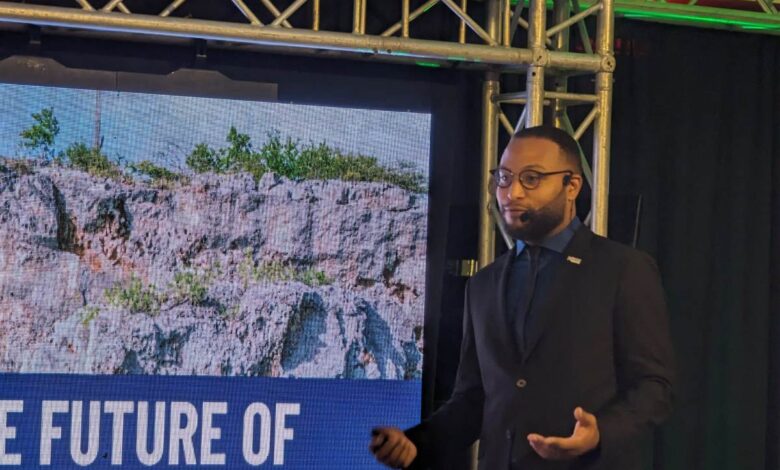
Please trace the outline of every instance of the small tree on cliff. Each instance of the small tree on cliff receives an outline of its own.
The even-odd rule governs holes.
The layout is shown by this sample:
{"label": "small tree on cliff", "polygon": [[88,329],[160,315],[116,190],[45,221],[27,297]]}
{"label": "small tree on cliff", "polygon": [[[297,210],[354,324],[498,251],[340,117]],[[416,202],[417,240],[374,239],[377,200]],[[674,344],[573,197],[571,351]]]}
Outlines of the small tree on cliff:
{"label": "small tree on cliff", "polygon": [[45,159],[52,159],[54,156],[54,145],[55,139],[60,130],[58,119],[54,115],[53,108],[46,108],[37,113],[33,113],[32,117],[35,122],[32,126],[24,130],[19,134],[22,138],[22,144],[25,148],[40,151],[40,156]]}

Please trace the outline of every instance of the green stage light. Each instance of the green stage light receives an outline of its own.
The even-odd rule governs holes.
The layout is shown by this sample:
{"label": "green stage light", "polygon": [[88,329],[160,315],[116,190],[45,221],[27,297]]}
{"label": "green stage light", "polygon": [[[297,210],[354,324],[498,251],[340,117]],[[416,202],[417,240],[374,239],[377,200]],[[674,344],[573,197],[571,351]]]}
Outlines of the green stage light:
{"label": "green stage light", "polygon": [[[675,3],[662,3],[638,0],[617,0],[615,4],[615,14],[621,18],[680,24],[691,26],[742,29],[746,31],[767,32],[774,34],[780,33],[780,15],[777,16],[736,9],[705,7]],[[587,8],[594,3],[590,1],[581,3],[582,10]],[[549,12],[553,9],[553,3],[549,0],[545,1]],[[511,0],[512,5],[520,4],[520,0]],[[527,7],[531,3],[527,0],[523,0],[523,4]],[[741,15],[745,19],[739,19]]]}

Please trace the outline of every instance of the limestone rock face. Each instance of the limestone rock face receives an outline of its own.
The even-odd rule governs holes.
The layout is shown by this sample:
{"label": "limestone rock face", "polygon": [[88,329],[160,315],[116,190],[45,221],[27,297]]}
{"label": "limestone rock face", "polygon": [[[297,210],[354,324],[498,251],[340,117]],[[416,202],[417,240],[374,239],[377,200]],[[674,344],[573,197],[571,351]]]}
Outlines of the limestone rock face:
{"label": "limestone rock face", "polygon": [[56,166],[36,167],[24,172],[0,164],[0,372],[46,372],[108,374],[251,375],[293,377],[410,379],[421,375],[426,250],[427,196],[387,184],[334,181],[292,181],[267,173],[257,182],[248,175],[197,175],[187,184],[162,190],[144,183],[119,182]]}

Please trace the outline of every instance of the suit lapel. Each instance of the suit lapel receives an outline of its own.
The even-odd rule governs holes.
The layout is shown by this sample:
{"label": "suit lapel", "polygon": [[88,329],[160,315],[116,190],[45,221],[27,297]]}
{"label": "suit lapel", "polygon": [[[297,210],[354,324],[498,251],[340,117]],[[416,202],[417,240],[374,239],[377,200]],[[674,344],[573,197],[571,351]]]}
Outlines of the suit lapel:
{"label": "suit lapel", "polygon": [[571,295],[577,283],[582,278],[577,275],[581,272],[582,266],[590,262],[590,243],[594,234],[583,224],[577,231],[563,253],[564,260],[550,286],[550,291],[545,294],[545,298],[538,311],[538,326],[528,340],[522,359],[523,363],[527,361],[547,329],[554,325],[563,312],[567,305],[571,300]]}

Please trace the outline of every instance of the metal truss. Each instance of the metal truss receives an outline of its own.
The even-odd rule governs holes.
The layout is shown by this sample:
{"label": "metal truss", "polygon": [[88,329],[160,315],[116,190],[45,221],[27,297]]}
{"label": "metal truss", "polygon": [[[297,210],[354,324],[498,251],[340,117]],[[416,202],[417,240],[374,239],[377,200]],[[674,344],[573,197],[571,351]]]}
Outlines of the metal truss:
{"label": "metal truss", "polygon": [[[362,56],[402,62],[425,62],[432,65],[463,63],[482,68],[496,66],[520,69],[533,61],[531,51],[507,46],[490,37],[483,27],[466,12],[467,0],[460,0],[460,6],[453,0],[430,0],[411,11],[410,0],[402,0],[403,10],[402,18],[381,32],[368,34],[366,30],[367,0],[354,0],[353,27],[351,31],[322,31],[319,26],[321,11],[319,0],[295,0],[282,11],[271,0],[217,0],[222,4],[232,5],[244,19],[243,23],[209,18],[182,18],[174,16],[188,1],[184,0],[146,2],[146,11],[131,11],[127,6],[132,0],[102,0],[103,5],[97,9],[95,0],[72,0],[72,7],[30,5],[25,3],[0,1],[0,23],[7,22],[62,27],[95,31],[218,41],[236,44],[249,44],[262,47],[296,48],[302,51],[331,51],[357,54]],[[439,4],[459,17],[461,24],[458,41],[443,41],[409,37],[410,23]],[[551,51],[545,59],[553,66],[571,71],[588,73],[600,68],[597,58],[588,55]],[[310,21],[305,24],[298,23],[293,26],[293,18],[307,3],[311,9]],[[466,43],[466,29],[478,35],[478,43]],[[260,18],[261,13],[273,19],[264,23]]]}
{"label": "metal truss", "polygon": [[[484,69],[481,178],[480,207],[487,207],[492,196],[488,192],[489,169],[496,165],[499,124],[509,131],[543,123],[545,105],[551,112],[552,122],[580,137],[590,125],[594,126],[593,169],[585,172],[593,191],[590,225],[596,233],[606,234],[612,75],[615,65],[613,53],[613,0],[601,0],[582,6],[578,0],[555,0],[552,14],[554,25],[547,26],[548,7],[545,0],[531,0],[527,10],[523,3],[513,5],[511,0],[488,0],[478,7],[485,10],[484,20],[478,21],[469,13],[469,0],[418,0],[413,6],[411,0],[400,0],[400,19],[378,31],[367,31],[368,0],[352,0],[352,27],[350,31],[323,31],[320,27],[321,9],[319,0],[286,0],[283,8],[278,7],[282,0],[220,0],[232,9],[233,19],[176,17],[188,0],[145,1],[125,0],[74,0],[62,6],[34,5],[17,2],[0,1],[0,23],[17,23],[107,34],[124,34],[204,40],[226,44],[249,44],[258,47],[304,51],[321,51],[375,59],[433,65],[459,64]],[[459,27],[449,42],[411,36],[410,24],[434,8],[456,15]],[[488,211],[481,211],[478,265],[483,266],[493,260],[496,221]],[[593,94],[574,94],[567,91],[568,76],[594,74],[596,86]],[[526,73],[526,90],[501,94],[499,79],[502,73]],[[592,108],[586,119],[573,128],[566,111],[571,105],[586,105]],[[570,28],[577,28],[585,52],[572,52],[569,48]],[[523,105],[520,121],[512,123],[501,107]],[[593,47],[584,21],[594,15],[598,24]],[[527,47],[513,47],[519,29],[524,29]]]}
{"label": "metal truss", "polygon": [[780,15],[777,11],[780,7],[780,0],[710,0],[617,0],[615,6],[615,15],[620,18],[668,23],[689,26],[732,30],[753,33],[780,35]]}
{"label": "metal truss", "polygon": [[[503,128],[510,135],[522,128],[540,125],[547,119],[552,124],[569,132],[579,141],[589,127],[593,127],[592,169],[581,151],[585,179],[592,188],[592,207],[586,221],[595,233],[606,235],[608,219],[610,141],[612,86],[615,63],[613,46],[614,38],[614,0],[601,0],[585,6],[577,0],[554,0],[550,16],[546,0],[531,0],[527,13],[527,20],[523,20],[523,3],[512,6],[507,0],[488,2],[488,18],[494,18],[491,32],[509,45],[519,26],[527,31],[527,46],[534,60],[526,69],[525,89],[521,91],[502,90],[498,73],[487,71],[483,88],[483,124],[482,166],[483,180],[481,207],[492,206],[485,173],[495,164],[499,128]],[[579,55],[591,57],[599,62],[599,68],[593,71],[595,87],[592,93],[569,93],[568,88],[570,73],[550,63],[545,57],[552,53],[567,53],[570,49],[571,31],[574,27],[579,35],[584,51]],[[494,251],[492,241],[495,237],[489,220],[490,214],[485,214],[481,222],[479,263],[491,261]],[[570,106],[586,106],[590,108],[585,118],[574,127],[567,111]],[[513,124],[506,114],[506,108],[515,105],[522,106],[519,119]],[[585,20],[595,16],[596,28],[593,46]],[[502,235],[507,245],[511,245],[511,240],[502,229]],[[492,208],[492,218],[498,218],[497,210]],[[553,23],[547,26],[548,15]],[[495,224],[501,230],[501,224]]]}

